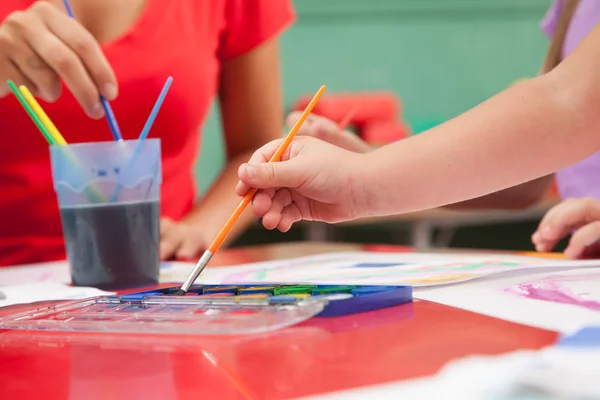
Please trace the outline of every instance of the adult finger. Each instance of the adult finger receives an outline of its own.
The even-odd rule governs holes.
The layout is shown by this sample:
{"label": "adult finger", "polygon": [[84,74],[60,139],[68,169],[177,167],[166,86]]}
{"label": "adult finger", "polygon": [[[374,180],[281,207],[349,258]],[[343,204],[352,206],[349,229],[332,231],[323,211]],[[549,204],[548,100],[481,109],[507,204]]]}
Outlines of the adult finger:
{"label": "adult finger", "polygon": [[36,2],[30,10],[41,19],[47,28],[53,35],[40,35],[36,29],[28,29],[24,30],[26,38],[34,49],[63,79],[65,83],[89,115],[94,118],[100,118],[103,114],[102,107],[99,102],[100,93],[110,100],[115,99],[118,93],[115,76],[99,45],[92,35],[78,23],[64,14],[56,7],[46,2]]}
{"label": "adult finger", "polygon": [[206,248],[202,239],[193,230],[190,230],[183,240],[180,247],[176,252],[177,259],[188,260],[198,258],[199,256]]}
{"label": "adult finger", "polygon": [[[0,53],[6,57],[2,69],[13,69],[19,72],[11,71],[12,79],[17,85],[26,85],[30,91],[48,101],[53,101],[60,95],[61,86],[59,77],[32,48],[24,36],[25,32],[33,31],[40,35],[49,35],[43,24],[36,16],[26,12],[14,12],[5,19],[0,34]],[[1,76],[8,78],[5,70]]]}
{"label": "adult finger", "polygon": [[[17,86],[22,85],[27,86],[30,91],[35,95],[40,95],[35,85],[8,59],[3,59],[0,63],[0,76],[6,77],[6,80],[12,80]],[[0,82],[0,98],[5,97],[12,92],[6,82]]]}
{"label": "adult finger", "polygon": [[163,219],[160,223],[161,238],[160,241],[160,259],[163,260],[171,258],[175,253],[181,243],[181,239],[178,234],[176,224],[172,221],[168,219]]}
{"label": "adult finger", "polygon": [[102,50],[100,45],[90,32],[85,29],[81,24],[74,19],[64,14],[61,9],[46,2],[37,2],[31,7],[32,11],[41,16],[48,27],[52,32],[69,46],[78,56],[82,61],[100,93],[109,100],[114,100],[118,95],[118,89],[117,80],[113,70]]}
{"label": "adult finger", "polygon": [[[76,54],[54,35],[44,35],[42,36],[30,36],[29,41],[36,52],[63,80],[65,84],[89,117],[96,119],[101,118],[104,114],[102,106],[99,100],[99,93],[97,89],[81,61]],[[28,67],[20,65],[21,68],[27,69]]]}

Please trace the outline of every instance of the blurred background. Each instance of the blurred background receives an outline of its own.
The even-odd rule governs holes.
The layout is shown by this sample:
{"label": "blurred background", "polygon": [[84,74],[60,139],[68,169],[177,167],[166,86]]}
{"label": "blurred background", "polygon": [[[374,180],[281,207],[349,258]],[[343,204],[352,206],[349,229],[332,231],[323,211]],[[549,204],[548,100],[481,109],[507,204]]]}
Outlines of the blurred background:
{"label": "blurred background", "polygon": [[[550,4],[548,0],[294,0],[298,20],[282,37],[281,46],[286,108],[291,111],[302,96],[311,95],[322,84],[328,85],[327,95],[360,97],[395,96],[397,124],[391,129],[369,129],[364,126],[354,128],[377,145],[421,132],[465,111],[522,78],[532,77],[538,72],[549,42],[538,27]],[[547,202],[524,211],[476,211],[452,212],[445,210],[434,210],[395,217],[330,226],[313,223],[302,223],[286,234],[268,231],[257,225],[246,232],[234,245],[267,243],[273,241],[319,240],[412,245],[424,249],[432,247],[459,247],[531,250],[530,236],[542,215],[554,201],[553,193],[549,193]],[[204,176],[216,176],[224,160],[218,113],[214,107],[211,116],[204,128],[203,150],[196,169]],[[212,182],[206,179],[198,183],[201,191],[205,191]]]}

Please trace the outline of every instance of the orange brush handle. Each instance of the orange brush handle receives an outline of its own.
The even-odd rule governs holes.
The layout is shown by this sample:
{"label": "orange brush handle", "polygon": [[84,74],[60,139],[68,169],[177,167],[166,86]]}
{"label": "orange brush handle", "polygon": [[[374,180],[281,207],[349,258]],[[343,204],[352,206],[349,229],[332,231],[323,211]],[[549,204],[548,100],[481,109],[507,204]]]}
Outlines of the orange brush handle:
{"label": "orange brush handle", "polygon": [[[248,191],[218,234],[217,235],[209,247],[208,249],[213,255],[218,250],[239,218],[253,198],[257,190],[253,188]],[[270,162],[275,162],[279,161],[283,154],[287,149],[294,138],[297,132],[315,106],[327,87],[323,85],[320,88],[301,115],[300,117],[273,155],[269,161]]]}

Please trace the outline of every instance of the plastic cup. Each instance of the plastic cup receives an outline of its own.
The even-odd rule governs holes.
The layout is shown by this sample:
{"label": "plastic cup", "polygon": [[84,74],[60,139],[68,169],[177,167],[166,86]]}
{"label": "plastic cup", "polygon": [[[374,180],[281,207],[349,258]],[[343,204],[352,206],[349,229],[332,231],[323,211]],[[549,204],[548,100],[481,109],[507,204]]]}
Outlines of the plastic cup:
{"label": "plastic cup", "polygon": [[139,287],[156,284],[159,278],[160,202],[160,188],[162,181],[160,139],[147,139],[143,141],[109,141],[50,147],[53,180],[59,206],[67,256],[70,266],[72,285],[87,286],[110,290]]}

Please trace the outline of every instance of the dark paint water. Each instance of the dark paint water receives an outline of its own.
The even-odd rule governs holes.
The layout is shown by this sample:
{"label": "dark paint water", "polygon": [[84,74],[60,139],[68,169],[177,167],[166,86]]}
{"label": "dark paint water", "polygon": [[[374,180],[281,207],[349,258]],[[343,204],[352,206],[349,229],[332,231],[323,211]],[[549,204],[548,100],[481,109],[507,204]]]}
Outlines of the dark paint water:
{"label": "dark paint water", "polygon": [[89,286],[109,290],[139,287],[158,283],[159,274],[160,206],[158,201],[152,202],[138,202],[67,208],[60,209],[68,257],[71,267],[72,284],[78,286]]}

